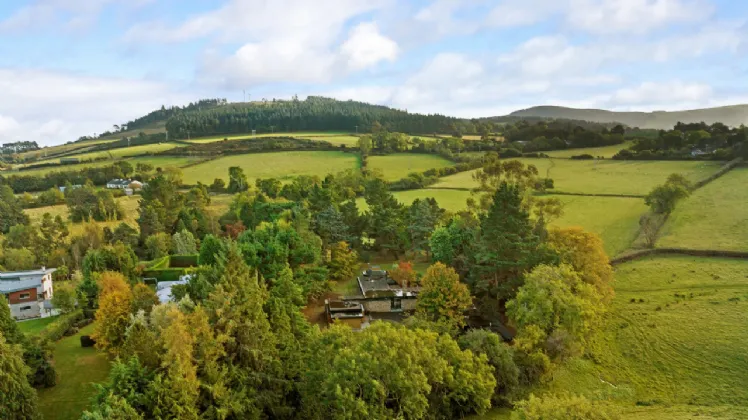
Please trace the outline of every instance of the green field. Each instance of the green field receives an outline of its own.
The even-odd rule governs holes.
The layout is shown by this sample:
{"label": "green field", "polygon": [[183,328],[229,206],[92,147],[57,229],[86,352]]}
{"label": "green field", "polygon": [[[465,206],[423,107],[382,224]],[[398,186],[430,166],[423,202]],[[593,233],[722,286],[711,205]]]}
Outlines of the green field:
{"label": "green field", "polygon": [[48,317],[44,318],[39,318],[26,321],[22,321],[17,323],[21,332],[30,336],[35,336],[40,332],[48,325],[56,320],[56,317]]}
{"label": "green field", "polygon": [[[6,176],[18,175],[25,176],[41,176],[51,172],[59,172],[76,171],[90,167],[100,167],[112,165],[114,162],[110,160],[99,161],[77,164],[63,165],[47,167],[22,171],[7,171],[2,173]],[[181,167],[195,161],[200,159],[193,157],[149,156],[144,156],[125,159],[134,166],[138,163],[148,163],[154,165],[154,167]]]}
{"label": "green field", "polygon": [[[555,181],[555,191],[575,193],[606,194],[646,195],[653,187],[664,182],[671,173],[681,173],[693,182],[706,177],[718,170],[721,164],[716,162],[660,161],[582,161],[566,159],[518,159],[526,164],[534,164],[538,169],[540,177],[550,177]],[[473,188],[478,185],[472,178],[473,171],[445,177],[431,188]]]}
{"label": "green field", "polygon": [[331,141],[327,138],[343,137],[344,138],[355,138],[357,142],[357,137],[350,135],[345,132],[285,132],[265,133],[253,135],[250,133],[236,134],[216,135],[185,140],[191,143],[211,143],[226,140],[238,140],[267,137],[289,137],[313,139]]}
{"label": "green field", "polygon": [[423,172],[429,169],[452,166],[453,162],[437,155],[409,153],[396,154],[381,156],[370,156],[368,159],[368,166],[370,170],[379,171],[383,174],[385,179],[391,181],[402,179],[412,172]]}
{"label": "green field", "polygon": [[678,247],[696,249],[711,249],[748,251],[748,181],[748,168],[738,168],[697,190],[688,198],[680,202],[664,226],[657,245],[663,247]]}
{"label": "green field", "polygon": [[87,348],[80,347],[80,335],[90,335],[93,331],[93,324],[84,327],[78,334],[62,339],[54,344],[54,363],[58,377],[58,381],[55,387],[38,390],[39,408],[45,420],[66,420],[79,418],[82,412],[90,406],[90,399],[97,393],[92,383],[100,383],[106,381],[109,371],[110,363],[106,354],[91,347]]}
{"label": "green field", "polygon": [[228,171],[231,166],[241,166],[251,183],[256,178],[273,178],[286,179],[299,175],[316,175],[322,177],[328,174],[356,168],[358,163],[357,156],[349,153],[330,151],[293,151],[288,152],[246,154],[229,156],[210,161],[184,169],[184,184],[195,184],[199,181],[210,184],[216,178],[221,178],[228,182]]}
{"label": "green field", "polygon": [[596,147],[561,150],[542,152],[550,156],[556,158],[569,158],[572,156],[587,154],[597,157],[601,156],[607,158],[611,158],[621,150],[626,149],[633,145],[633,141],[629,141],[616,145]]}
{"label": "green field", "polygon": [[[109,150],[66,155],[66,157],[75,158],[82,160],[105,158],[115,159],[142,155],[151,153],[152,154],[172,149],[178,147],[184,147],[184,144],[175,143],[169,142],[171,143],[161,143],[119,148]],[[59,157],[54,159],[44,160],[36,162],[34,163],[59,163],[60,161]]]}
{"label": "green field", "polygon": [[91,140],[47,147],[34,151],[30,151],[19,154],[20,158],[32,158],[36,159],[55,154],[66,153],[72,151],[91,147],[100,144],[112,141],[111,139],[107,140],[103,139],[99,139],[95,140]]}
{"label": "green field", "polygon": [[[579,226],[588,231],[598,234],[603,241],[606,252],[612,257],[621,253],[630,247],[637,235],[639,227],[639,218],[648,210],[643,200],[635,198],[552,195],[545,198],[559,198],[563,204],[564,213],[560,219],[550,224],[554,226],[563,227]],[[460,190],[425,189],[395,192],[393,194],[402,204],[410,205],[416,198],[434,198],[442,208],[454,212],[466,209],[466,200],[471,196],[471,192]],[[359,198],[356,202],[361,212],[368,210],[368,206],[364,198]]]}
{"label": "green field", "polygon": [[587,358],[571,360],[555,373],[547,389],[554,392],[572,391],[594,398],[602,397],[614,401],[624,409],[625,418],[738,418],[748,417],[748,328],[748,261],[721,259],[680,257],[657,257],[626,263],[616,268],[616,295],[605,323],[591,342]]}
{"label": "green field", "polygon": [[639,219],[648,210],[642,199],[632,198],[607,197],[569,196],[559,195],[555,197],[560,199],[564,205],[564,213],[560,219],[550,224],[561,227],[579,226],[588,231],[598,234],[603,241],[606,253],[611,257],[615,256],[628,249],[636,238],[639,228]]}

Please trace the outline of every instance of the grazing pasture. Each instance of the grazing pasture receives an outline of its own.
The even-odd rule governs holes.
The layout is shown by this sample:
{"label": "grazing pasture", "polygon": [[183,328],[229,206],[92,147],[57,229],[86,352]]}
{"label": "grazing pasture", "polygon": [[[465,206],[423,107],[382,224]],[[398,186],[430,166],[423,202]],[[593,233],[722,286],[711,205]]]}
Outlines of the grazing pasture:
{"label": "grazing pasture", "polygon": [[95,140],[91,140],[71,143],[41,148],[40,150],[30,151],[24,152],[19,154],[19,157],[26,159],[30,158],[35,159],[40,159],[50,155],[66,153],[73,151],[80,150],[104,143],[110,142],[115,139],[99,139]]}
{"label": "grazing pasture", "polygon": [[748,261],[724,259],[671,256],[649,258],[622,264],[616,268],[616,295],[604,324],[588,345],[588,357],[570,360],[555,374],[545,390],[556,392],[570,391],[593,398],[609,398],[622,407],[626,418],[652,419],[669,418],[746,418],[748,414],[748,359],[746,355],[748,308]]}
{"label": "grazing pasture", "polygon": [[549,156],[556,158],[567,158],[584,154],[588,154],[597,157],[611,158],[621,150],[626,149],[633,145],[633,141],[628,141],[621,144],[606,146],[588,148],[568,149],[543,152]]}
{"label": "grazing pasture", "polygon": [[[91,167],[100,167],[113,165],[114,161],[110,160],[103,160],[99,161],[76,164],[63,165],[46,167],[21,171],[16,170],[3,172],[5,176],[17,175],[26,176],[43,176],[48,173],[53,172],[79,171],[79,170]],[[134,166],[138,163],[148,163],[154,165],[154,167],[181,167],[198,160],[200,158],[189,157],[153,156],[143,156],[139,157],[128,158],[124,159],[129,162]]]}
{"label": "grazing pasture", "polygon": [[216,178],[221,178],[228,182],[228,172],[230,167],[237,166],[242,167],[249,181],[259,178],[272,178],[286,179],[301,175],[316,175],[324,178],[324,175],[358,167],[358,159],[356,155],[348,153],[333,151],[293,151],[291,152],[261,153],[226,156],[184,169],[184,183],[192,185],[200,181],[204,183],[210,183]]}
{"label": "grazing pasture", "polygon": [[84,348],[80,346],[80,335],[90,335],[93,331],[95,325],[91,324],[81,329],[79,333],[62,339],[54,344],[54,362],[58,377],[58,381],[55,387],[38,390],[39,408],[45,420],[63,420],[80,418],[82,412],[90,406],[90,400],[97,392],[93,384],[105,382],[109,374],[110,362],[105,353],[92,347]]}
{"label": "grazing pasture", "polygon": [[386,180],[392,181],[404,178],[410,173],[415,172],[422,172],[431,169],[452,166],[452,162],[440,156],[427,154],[407,153],[396,154],[381,156],[369,156],[368,161],[368,166],[370,170],[380,170]]}
{"label": "grazing pasture", "polygon": [[285,132],[265,133],[253,135],[251,133],[216,135],[186,140],[191,143],[210,143],[228,140],[228,141],[246,139],[266,137],[293,137],[298,138],[326,140],[331,141],[326,138],[340,137],[347,138],[348,142],[351,138],[355,138],[357,142],[357,137],[345,132],[336,132]]}
{"label": "grazing pasture", "polygon": [[[540,177],[551,177],[555,184],[555,191],[572,193],[605,194],[645,195],[655,186],[663,183],[671,173],[680,173],[693,182],[706,177],[718,170],[721,164],[717,162],[683,161],[621,161],[607,160],[599,161],[560,159],[534,159],[524,158],[519,160],[526,164],[536,165]],[[474,171],[461,173],[445,177],[431,188],[474,188],[478,184],[471,178]]]}
{"label": "grazing pasture", "polygon": [[663,247],[677,247],[695,249],[708,249],[748,251],[748,181],[748,168],[737,168],[692,193],[690,197],[680,202],[664,226],[657,245]]}
{"label": "grazing pasture", "polygon": [[[160,143],[127,147],[101,151],[89,152],[78,154],[67,155],[66,157],[84,160],[106,158],[114,159],[137,156],[156,153],[172,149],[178,147],[184,147],[184,145],[182,144],[170,142],[168,143]],[[43,160],[35,163],[59,163],[61,158],[54,158],[56,159]]]}

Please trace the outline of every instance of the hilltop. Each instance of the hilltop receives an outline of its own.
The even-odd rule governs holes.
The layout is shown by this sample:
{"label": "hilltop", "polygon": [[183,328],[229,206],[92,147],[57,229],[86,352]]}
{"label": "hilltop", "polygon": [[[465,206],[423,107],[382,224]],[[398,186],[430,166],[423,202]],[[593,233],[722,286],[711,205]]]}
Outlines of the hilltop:
{"label": "hilltop", "polygon": [[620,112],[597,109],[582,109],[553,106],[538,106],[516,111],[505,117],[522,118],[543,118],[581,120],[602,123],[618,122],[633,127],[656,129],[671,129],[677,122],[690,123],[704,122],[710,124],[721,122],[729,126],[737,126],[748,123],[748,105],[734,105],[721,107],[678,111],[630,112]]}

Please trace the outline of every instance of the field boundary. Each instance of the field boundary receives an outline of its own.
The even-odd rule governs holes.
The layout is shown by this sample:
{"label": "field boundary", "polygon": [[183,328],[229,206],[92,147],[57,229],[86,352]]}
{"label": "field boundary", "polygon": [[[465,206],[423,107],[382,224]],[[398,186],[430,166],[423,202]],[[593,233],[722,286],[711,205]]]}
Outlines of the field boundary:
{"label": "field boundary", "polygon": [[574,196],[597,197],[606,197],[629,198],[642,199],[646,197],[645,195],[627,194],[621,194],[599,193],[580,193],[557,191],[550,190],[538,195],[563,195]]}
{"label": "field boundary", "polygon": [[742,251],[713,250],[707,249],[664,248],[663,248],[653,248],[634,251],[610,260],[610,265],[615,266],[627,262],[653,255],[678,255],[702,257],[715,257],[741,259],[748,259],[748,252]]}
{"label": "field boundary", "polygon": [[692,186],[691,190],[692,192],[708,184],[724,175],[743,162],[743,158],[739,157],[722,166],[718,171],[708,177],[697,182]]}

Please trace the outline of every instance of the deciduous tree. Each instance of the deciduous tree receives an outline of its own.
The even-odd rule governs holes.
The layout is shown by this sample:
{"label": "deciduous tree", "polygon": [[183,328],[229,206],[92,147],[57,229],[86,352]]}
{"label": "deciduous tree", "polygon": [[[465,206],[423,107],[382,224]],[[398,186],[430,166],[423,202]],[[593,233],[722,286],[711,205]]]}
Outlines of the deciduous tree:
{"label": "deciduous tree", "polygon": [[417,304],[417,315],[437,322],[442,321],[458,327],[464,326],[464,314],[472,304],[472,299],[466,285],[460,282],[458,274],[452,268],[440,263],[436,263],[429,268],[421,281],[421,289],[418,295]]}

